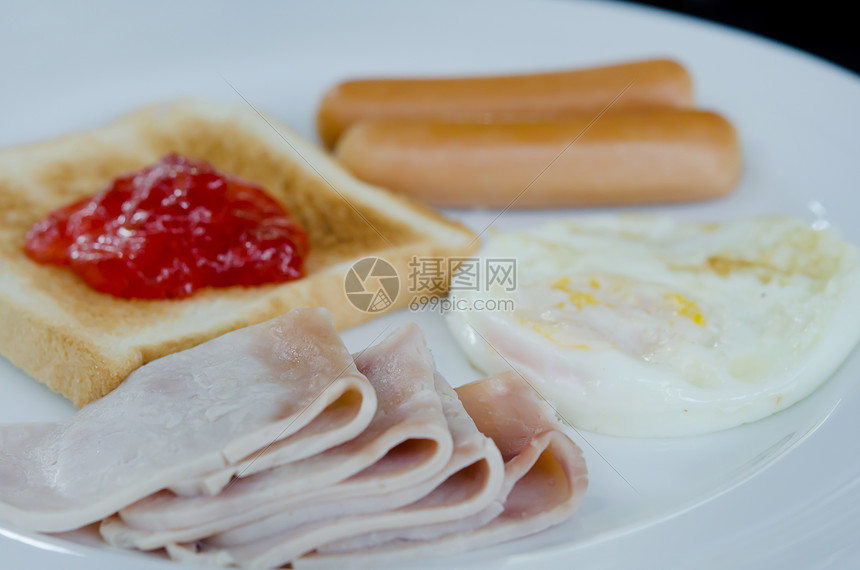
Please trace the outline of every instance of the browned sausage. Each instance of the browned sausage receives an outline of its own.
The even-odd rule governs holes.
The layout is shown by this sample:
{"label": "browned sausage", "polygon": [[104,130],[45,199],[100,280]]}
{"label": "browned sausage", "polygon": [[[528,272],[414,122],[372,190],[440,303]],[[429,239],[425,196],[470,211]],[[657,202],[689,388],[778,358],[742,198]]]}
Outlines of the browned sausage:
{"label": "browned sausage", "polygon": [[601,110],[618,97],[613,105],[615,109],[663,106],[686,108],[693,106],[692,81],[684,67],[672,60],[649,60],[603,67],[550,73],[488,77],[433,79],[373,79],[349,81],[336,86],[324,96],[317,117],[317,127],[321,140],[331,149],[345,128],[362,120],[388,118],[416,118],[471,122],[524,122],[556,120],[572,112]]}
{"label": "browned sausage", "polygon": [[596,113],[582,114],[552,123],[512,124],[472,124],[394,119],[361,123],[348,129],[334,151],[339,160],[360,179],[413,196],[437,206],[457,207],[472,206],[503,208],[515,201],[514,207],[638,204],[700,200],[727,194],[735,186],[740,170],[740,152],[735,130],[723,117],[710,112],[670,109],[609,112],[596,119]]}

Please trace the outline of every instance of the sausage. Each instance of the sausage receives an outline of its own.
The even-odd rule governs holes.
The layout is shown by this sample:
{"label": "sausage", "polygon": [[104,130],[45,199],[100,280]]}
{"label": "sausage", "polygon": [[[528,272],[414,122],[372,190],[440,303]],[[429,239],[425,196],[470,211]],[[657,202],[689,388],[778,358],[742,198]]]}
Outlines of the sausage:
{"label": "sausage", "polygon": [[477,122],[532,122],[556,120],[572,112],[601,110],[617,98],[612,106],[617,109],[662,106],[685,108],[693,105],[692,81],[686,69],[678,63],[670,60],[649,60],[617,65],[551,73],[486,77],[434,79],[373,79],[349,81],[335,86],[324,96],[317,114],[317,127],[320,138],[331,149],[343,131],[349,126],[363,120],[389,118],[414,118]]}
{"label": "sausage", "polygon": [[694,110],[652,109],[646,110],[582,114],[552,123],[472,124],[396,119],[365,122],[349,128],[334,150],[340,161],[360,179],[445,207],[548,207],[641,204],[702,200],[730,193],[739,178],[741,163],[737,134],[730,123],[715,113]]}

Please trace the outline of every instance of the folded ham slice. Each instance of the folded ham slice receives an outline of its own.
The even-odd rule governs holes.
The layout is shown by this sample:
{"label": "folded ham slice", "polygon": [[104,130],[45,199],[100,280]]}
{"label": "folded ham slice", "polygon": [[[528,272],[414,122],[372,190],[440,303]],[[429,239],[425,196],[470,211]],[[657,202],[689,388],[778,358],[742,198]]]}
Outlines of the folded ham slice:
{"label": "folded ham slice", "polygon": [[238,462],[198,478],[175,483],[168,488],[176,494],[191,496],[203,494],[212,495],[216,494],[229,484],[234,477],[246,477],[273,467],[315,455],[352,439],[359,435],[367,428],[375,412],[375,394],[371,397],[362,392],[348,391],[322,411],[309,423],[295,433],[271,444],[265,448]]}
{"label": "folded ham slice", "polygon": [[[362,496],[361,506],[351,502],[340,502],[332,509],[322,509],[328,516],[321,520],[310,521],[289,510],[274,516],[218,534],[194,545],[170,545],[167,550],[173,558],[181,561],[218,565],[236,565],[252,568],[266,568],[282,565],[324,544],[357,536],[378,540],[400,535],[402,529],[429,529],[439,525],[457,526],[461,520],[487,520],[503,511],[498,499],[503,489],[505,470],[501,454],[490,439],[481,434],[446,381],[436,373],[435,388],[442,400],[447,426],[453,436],[454,451],[445,467],[426,480],[416,479],[411,487],[394,493],[376,493]],[[375,374],[359,362],[359,367],[373,383]],[[319,511],[314,504],[312,510]]]}
{"label": "folded ham slice", "polygon": [[[346,510],[357,512],[386,508],[385,500],[395,500],[395,493],[409,492],[415,483],[436,475],[450,461],[453,445],[440,398],[435,389],[435,366],[421,331],[413,324],[399,329],[378,345],[359,354],[355,361],[377,393],[378,408],[368,427],[355,439],[312,457],[279,466],[236,481],[216,496],[178,496],[166,491],[150,496],[122,510],[102,523],[102,536],[111,544],[146,549],[158,548],[174,542],[195,541],[281,513],[289,513],[289,524],[307,523]],[[418,497],[403,497],[401,501],[414,500]]]}
{"label": "folded ham slice", "polygon": [[375,393],[338,337],[329,313],[322,309],[296,309],[277,319],[229,333],[194,348],[153,361],[131,374],[116,390],[80,410],[67,420],[53,424],[0,424],[0,517],[28,528],[49,532],[70,530],[95,522],[138,500],[179,481],[197,478],[233,463],[248,461],[277,441],[300,431],[332,405],[354,422],[353,431],[362,431],[375,408]]}
{"label": "folded ham slice", "polygon": [[420,528],[389,535],[389,543],[381,542],[371,535],[368,540],[333,543],[293,562],[294,568],[315,567],[372,566],[400,561],[426,554],[449,554],[499,543],[532,534],[565,520],[580,505],[587,486],[587,470],[580,449],[566,436],[554,410],[520,377],[512,371],[457,388],[457,392],[466,410],[482,432],[492,438],[505,460],[504,484],[498,498],[504,505],[502,512],[488,522],[479,517],[453,524],[446,528],[437,526],[429,533],[422,533]]}
{"label": "folded ham slice", "polygon": [[496,445],[479,431],[459,400],[455,392],[441,375],[437,374],[437,389],[445,402],[449,426],[455,437],[455,457],[446,469],[435,480],[433,490],[416,503],[400,510],[405,516],[400,518],[392,528],[343,539],[317,547],[317,552],[336,552],[364,549],[391,541],[405,539],[426,540],[477,527],[487,523],[503,511],[504,462]]}
{"label": "folded ham slice", "polygon": [[345,350],[325,310],[297,309],[280,318],[233,333],[142,367],[113,392],[64,422],[0,425],[0,516],[36,530],[65,531],[102,519],[100,533],[110,544],[147,550],[165,547],[172,558],[186,562],[247,567],[377,565],[430,554],[459,552],[528,535],[564,520],[578,507],[588,482],[581,450],[565,435],[554,410],[515,373],[502,374],[453,390],[438,372],[422,333],[414,324],[401,327],[382,342],[353,357]]}

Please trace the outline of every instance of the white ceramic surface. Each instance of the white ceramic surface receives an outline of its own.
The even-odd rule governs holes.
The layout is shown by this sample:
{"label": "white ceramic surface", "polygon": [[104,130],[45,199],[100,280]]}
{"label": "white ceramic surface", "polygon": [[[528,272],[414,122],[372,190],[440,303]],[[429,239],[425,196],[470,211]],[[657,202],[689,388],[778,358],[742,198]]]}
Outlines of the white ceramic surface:
{"label": "white ceramic surface", "polygon": [[[728,219],[764,213],[790,214],[809,220],[824,219],[852,241],[859,244],[860,182],[860,80],[853,74],[792,49],[729,29],[655,10],[611,2],[437,0],[418,3],[376,0],[358,3],[344,1],[215,3],[157,1],[113,5],[107,2],[33,4],[6,9],[0,23],[0,146],[20,144],[98,125],[123,112],[156,100],[190,95],[242,102],[236,92],[312,138],[315,105],[326,88],[344,78],[363,75],[469,74],[542,70],[658,56],[676,57],[694,73],[699,105],[721,111],[738,126],[744,149],[745,169],[741,185],[730,198],[709,203],[647,209],[695,219]],[[860,457],[855,435],[860,432],[860,354],[856,350],[838,373],[817,392],[793,408],[754,424],[702,437],[659,440],[633,440],[570,432],[586,453],[592,483],[581,509],[569,522],[534,537],[456,557],[423,562],[431,566],[531,568],[537,563],[594,568],[635,567],[851,567],[860,563]],[[0,568],[170,568],[162,557],[107,549],[89,529],[60,536],[43,536],[0,524]],[[458,350],[438,314],[402,311],[345,333],[350,349],[360,349],[388,327],[413,319],[424,328],[440,369],[455,386],[478,377]],[[0,422],[62,419],[73,412],[72,406],[0,358]],[[525,228],[551,216],[582,212],[510,212],[495,221],[496,228]],[[479,231],[496,217],[497,211],[449,212]]]}

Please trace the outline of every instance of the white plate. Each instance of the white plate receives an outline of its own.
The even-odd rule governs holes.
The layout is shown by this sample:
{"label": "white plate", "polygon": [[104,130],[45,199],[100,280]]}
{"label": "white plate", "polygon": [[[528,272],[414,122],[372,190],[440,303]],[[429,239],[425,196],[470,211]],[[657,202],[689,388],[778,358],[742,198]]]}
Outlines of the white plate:
{"label": "white plate", "polygon": [[[695,76],[699,105],[721,111],[740,128],[746,167],[741,185],[730,198],[716,202],[654,209],[696,219],[726,219],[765,213],[785,213],[811,220],[823,217],[851,240],[860,244],[859,208],[860,84],[856,76],[797,51],[731,30],[654,10],[613,3],[450,0],[415,3],[388,1],[359,2],[209,4],[161,1],[118,5],[108,3],[19,7],[0,21],[0,65],[5,89],[0,92],[0,145],[17,144],[94,126],[139,105],[184,94],[238,101],[229,81],[244,97],[312,137],[315,106],[325,88],[350,75],[468,74],[541,70],[668,55],[683,61]],[[538,563],[586,564],[590,567],[697,566],[802,567],[859,560],[860,464],[855,437],[860,433],[860,393],[853,387],[860,372],[860,354],[855,352],[839,373],[809,399],[764,421],[709,436],[668,440],[632,440],[573,433],[588,459],[591,483],[581,510],[568,522],[537,536],[443,561],[456,566],[529,568]],[[106,549],[87,531],[50,538],[0,525],[0,567],[167,568],[156,557]],[[0,359],[0,421],[56,420],[72,414],[72,406]],[[414,319],[425,329],[440,369],[456,385],[476,378],[436,314],[400,312],[346,333],[349,348],[360,348],[389,324]],[[565,212],[507,213],[497,221],[500,228],[522,227]],[[483,229],[495,212],[452,212],[477,229]]]}

